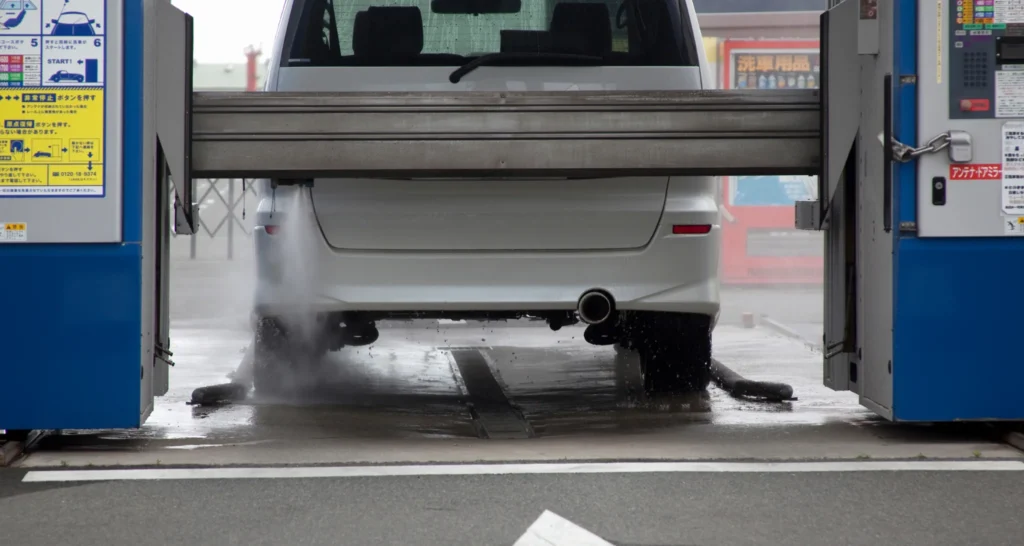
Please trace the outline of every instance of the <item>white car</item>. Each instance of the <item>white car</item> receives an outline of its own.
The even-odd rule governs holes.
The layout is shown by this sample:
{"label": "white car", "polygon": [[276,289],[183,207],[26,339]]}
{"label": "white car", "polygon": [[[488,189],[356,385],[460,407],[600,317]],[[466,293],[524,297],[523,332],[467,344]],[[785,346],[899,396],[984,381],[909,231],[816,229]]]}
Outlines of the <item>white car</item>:
{"label": "white car", "polygon": [[[711,333],[719,314],[720,191],[718,178],[653,176],[604,179],[317,179],[310,185],[283,185],[261,180],[255,245],[257,256],[255,387],[266,394],[280,391],[296,368],[318,365],[324,352],[376,341],[378,320],[418,318],[483,319],[533,318],[547,321],[553,330],[583,321],[588,342],[639,351],[646,391],[660,393],[705,389],[710,379]],[[697,90],[711,86],[695,11],[689,0],[286,0],[265,90],[289,92],[373,91]],[[458,78],[450,78],[454,70],[481,55],[516,51],[525,46],[597,56],[593,63],[568,62],[558,56],[505,64],[498,55]]]}

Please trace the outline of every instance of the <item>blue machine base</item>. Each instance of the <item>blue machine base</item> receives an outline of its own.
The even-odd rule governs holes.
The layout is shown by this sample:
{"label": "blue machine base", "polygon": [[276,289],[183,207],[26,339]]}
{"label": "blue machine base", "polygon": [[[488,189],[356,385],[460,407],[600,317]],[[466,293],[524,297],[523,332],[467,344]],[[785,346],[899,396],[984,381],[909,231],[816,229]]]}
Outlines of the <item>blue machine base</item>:
{"label": "blue machine base", "polygon": [[1024,369],[1015,345],[1023,331],[1016,323],[1016,313],[1024,307],[1024,292],[1010,287],[1017,271],[1024,271],[1024,240],[1012,238],[990,239],[933,239],[897,238],[896,283],[894,289],[893,410],[895,420],[941,422],[964,420],[1024,420],[1024,398],[1020,394],[1024,379]]}
{"label": "blue machine base", "polygon": [[0,290],[3,314],[0,330],[0,385],[0,429],[74,429],[135,428],[140,426],[141,350],[141,253],[139,245],[26,245],[0,244],[0,268],[6,281]]}

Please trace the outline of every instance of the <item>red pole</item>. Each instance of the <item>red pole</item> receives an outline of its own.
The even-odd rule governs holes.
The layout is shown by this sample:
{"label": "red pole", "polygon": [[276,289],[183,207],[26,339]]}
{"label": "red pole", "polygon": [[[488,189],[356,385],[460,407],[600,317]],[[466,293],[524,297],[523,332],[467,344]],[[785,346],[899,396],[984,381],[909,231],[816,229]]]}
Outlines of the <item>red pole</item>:
{"label": "red pole", "polygon": [[246,90],[249,92],[254,92],[258,90],[258,58],[263,52],[253,46],[248,46],[245,51],[246,59],[247,57]]}

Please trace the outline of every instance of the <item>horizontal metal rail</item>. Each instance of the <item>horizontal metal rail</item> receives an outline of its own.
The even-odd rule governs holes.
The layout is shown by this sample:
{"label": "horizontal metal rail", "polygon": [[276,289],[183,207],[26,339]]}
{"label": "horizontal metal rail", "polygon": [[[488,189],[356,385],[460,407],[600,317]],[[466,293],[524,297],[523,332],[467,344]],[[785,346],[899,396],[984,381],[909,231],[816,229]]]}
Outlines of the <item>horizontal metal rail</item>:
{"label": "horizontal metal rail", "polygon": [[338,176],[396,177],[529,176],[587,177],[593,176],[818,174],[821,160],[819,92],[814,90],[754,91],[624,92],[317,93],[195,93],[192,114],[192,173],[195,178],[261,177],[302,179]]}

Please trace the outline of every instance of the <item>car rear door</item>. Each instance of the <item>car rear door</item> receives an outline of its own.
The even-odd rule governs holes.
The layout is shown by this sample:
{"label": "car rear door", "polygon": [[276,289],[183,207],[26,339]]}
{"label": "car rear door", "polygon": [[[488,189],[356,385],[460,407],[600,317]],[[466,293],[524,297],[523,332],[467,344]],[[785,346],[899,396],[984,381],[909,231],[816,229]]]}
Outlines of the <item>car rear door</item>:
{"label": "car rear door", "polygon": [[[296,6],[293,43],[270,85],[272,90],[305,92],[528,91],[662,90],[701,89],[701,73],[692,51],[692,36],[676,29],[685,27],[675,0],[642,0],[665,13],[664,23],[639,40],[654,53],[645,58],[629,57],[629,48],[638,49],[636,32],[615,31],[618,0],[572,3],[537,0],[522,2],[521,12],[504,14],[436,14],[431,0],[309,0],[304,11]],[[325,239],[333,248],[354,250],[525,251],[628,249],[646,246],[656,232],[666,200],[667,176],[606,179],[532,179],[510,178],[466,179],[316,179],[312,193],[313,205]],[[611,53],[609,66],[481,66],[453,84],[448,76],[461,62],[445,62],[444,55],[466,58],[506,48],[507,30],[548,33],[562,27],[585,38],[584,44],[602,43]],[[454,148],[452,154],[466,153]]]}

